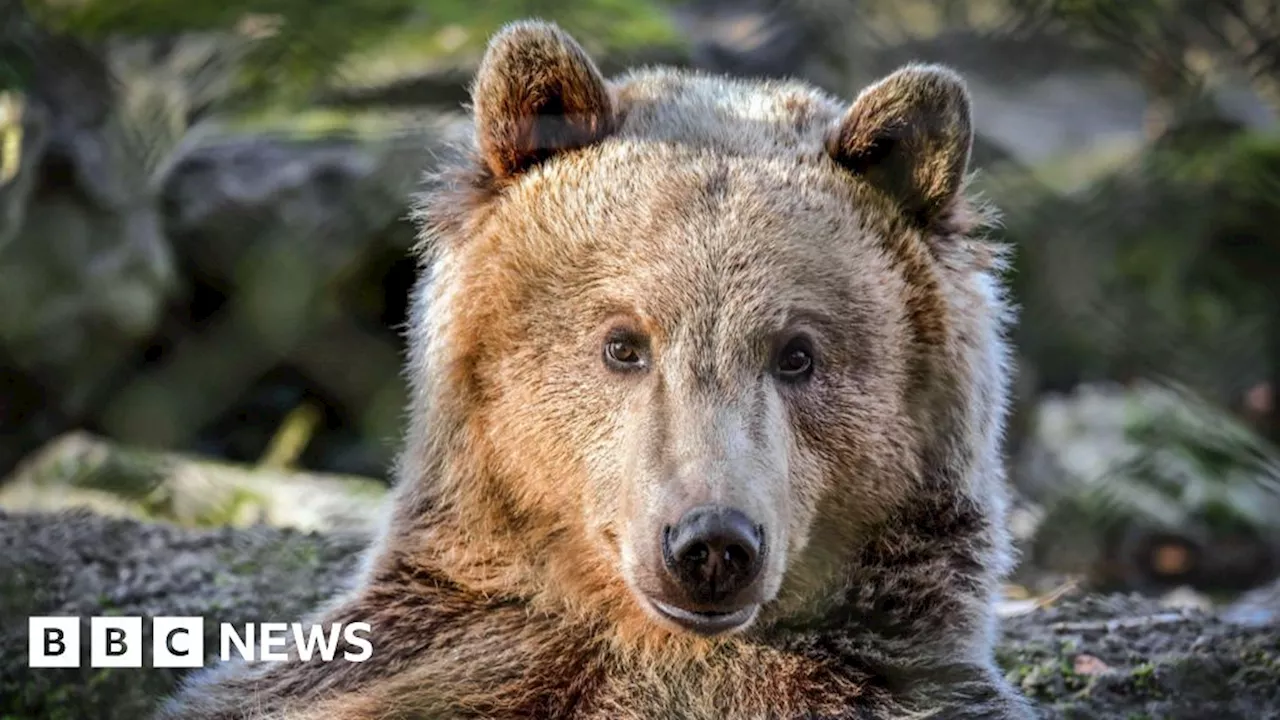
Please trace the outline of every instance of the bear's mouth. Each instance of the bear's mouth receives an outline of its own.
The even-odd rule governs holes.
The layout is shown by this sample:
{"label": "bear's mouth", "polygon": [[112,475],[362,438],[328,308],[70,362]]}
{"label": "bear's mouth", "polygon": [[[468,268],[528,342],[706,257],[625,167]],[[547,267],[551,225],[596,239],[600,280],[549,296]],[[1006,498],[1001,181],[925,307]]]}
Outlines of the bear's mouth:
{"label": "bear's mouth", "polygon": [[722,634],[745,627],[754,619],[759,609],[759,605],[749,605],[735,610],[723,612],[711,611],[691,611],[662,602],[651,597],[646,597],[649,604],[664,618],[691,632],[707,636]]}

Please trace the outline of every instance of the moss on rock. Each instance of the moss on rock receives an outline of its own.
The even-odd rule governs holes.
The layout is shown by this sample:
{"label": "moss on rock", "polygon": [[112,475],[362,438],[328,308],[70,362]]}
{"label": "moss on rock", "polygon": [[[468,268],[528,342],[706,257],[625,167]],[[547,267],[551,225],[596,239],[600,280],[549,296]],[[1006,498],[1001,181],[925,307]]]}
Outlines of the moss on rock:
{"label": "moss on rock", "polygon": [[306,530],[344,530],[368,532],[386,491],[386,484],[376,479],[258,468],[171,453],[125,448],[78,432],[57,439],[27,460],[0,487],[0,509],[47,511],[84,508],[109,516],[162,521],[194,527],[241,527],[262,524]]}

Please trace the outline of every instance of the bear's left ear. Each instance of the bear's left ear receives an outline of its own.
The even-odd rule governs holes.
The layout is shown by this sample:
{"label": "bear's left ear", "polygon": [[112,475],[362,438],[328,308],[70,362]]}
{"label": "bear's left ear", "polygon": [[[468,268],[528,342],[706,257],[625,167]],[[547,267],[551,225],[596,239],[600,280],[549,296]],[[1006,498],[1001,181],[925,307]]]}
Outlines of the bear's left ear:
{"label": "bear's left ear", "polygon": [[555,153],[593,143],[611,132],[614,122],[612,102],[605,80],[581,46],[558,26],[537,20],[511,23],[492,38],[480,66],[472,90],[477,139],[482,159],[496,177],[505,179],[518,174]]}
{"label": "bear's left ear", "polygon": [[826,140],[827,151],[836,162],[892,196],[921,226],[931,226],[959,194],[967,168],[972,140],[969,97],[964,83],[957,74],[941,66],[919,65],[903,68],[863,91]]}

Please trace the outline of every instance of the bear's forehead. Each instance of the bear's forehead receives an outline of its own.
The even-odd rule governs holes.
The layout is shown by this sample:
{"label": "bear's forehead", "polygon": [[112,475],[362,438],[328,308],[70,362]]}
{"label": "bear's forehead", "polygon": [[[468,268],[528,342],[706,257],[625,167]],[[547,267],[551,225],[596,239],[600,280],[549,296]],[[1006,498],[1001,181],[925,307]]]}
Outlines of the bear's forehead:
{"label": "bear's forehead", "polygon": [[663,323],[689,322],[692,314],[720,318],[737,327],[776,323],[790,312],[819,313],[869,302],[875,306],[893,283],[892,271],[879,242],[864,231],[854,195],[828,162],[797,163],[791,158],[738,156],[663,142],[633,142],[624,140],[570,154],[535,170],[513,189],[492,219],[503,235],[484,249],[486,257],[500,256],[519,272],[503,273],[508,278],[520,277],[532,293],[551,291],[570,297],[589,296],[635,308]]}
{"label": "bear's forehead", "polygon": [[710,243],[716,236],[729,237],[738,249],[758,241],[774,247],[784,235],[858,235],[859,197],[849,176],[832,161],[825,148],[826,137],[846,110],[842,104],[809,85],[785,81],[748,81],[681,70],[659,68],[632,72],[610,84],[620,124],[609,136],[589,147],[569,151],[536,168],[513,187],[499,210],[504,228],[530,219],[566,238],[586,232],[598,245],[616,237],[615,228],[632,229],[632,239],[684,236],[679,241],[692,251],[703,244],[674,229],[687,228]]}
{"label": "bear's forehead", "polygon": [[782,156],[820,152],[828,129],[837,122],[844,108],[832,98],[808,85],[779,80],[749,82],[733,78],[672,69],[650,69],[633,72],[614,81],[612,87],[620,123],[615,139],[622,140],[668,142],[734,155],[758,156]]}
{"label": "bear's forehead", "polygon": [[747,157],[663,142],[621,140],[604,144],[540,166],[511,191],[492,218],[506,237],[505,248],[522,257],[550,252],[640,269],[652,265],[672,271],[686,265],[694,269],[735,268],[738,275],[803,267],[805,272],[830,264],[833,251],[846,256],[874,249],[878,244],[864,232],[856,196],[849,181],[819,155],[802,162],[795,158]]}

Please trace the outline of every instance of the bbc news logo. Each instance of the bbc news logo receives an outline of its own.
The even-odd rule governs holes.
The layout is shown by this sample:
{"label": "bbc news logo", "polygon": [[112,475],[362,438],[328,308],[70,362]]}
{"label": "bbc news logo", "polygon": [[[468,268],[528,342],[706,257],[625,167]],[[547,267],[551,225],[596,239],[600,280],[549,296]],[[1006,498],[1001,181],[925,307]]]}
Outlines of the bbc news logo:
{"label": "bbc news logo", "polygon": [[[247,661],[281,662],[290,660],[288,649],[291,636],[298,660],[329,662],[339,658],[348,662],[364,662],[372,656],[373,648],[368,636],[372,629],[368,623],[306,625],[299,623],[249,623],[239,627],[229,623],[219,624],[219,660],[226,662],[236,655]],[[143,617],[90,617],[89,632],[89,666],[96,668],[139,668],[143,666]],[[159,668],[199,668],[205,665],[204,620],[200,617],[156,617],[151,620],[151,666]],[[67,617],[29,617],[29,666],[33,668],[81,668],[81,618]],[[339,654],[340,639],[348,648]]]}

